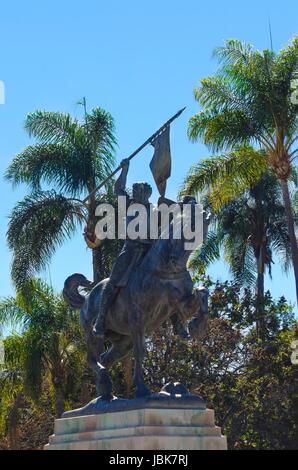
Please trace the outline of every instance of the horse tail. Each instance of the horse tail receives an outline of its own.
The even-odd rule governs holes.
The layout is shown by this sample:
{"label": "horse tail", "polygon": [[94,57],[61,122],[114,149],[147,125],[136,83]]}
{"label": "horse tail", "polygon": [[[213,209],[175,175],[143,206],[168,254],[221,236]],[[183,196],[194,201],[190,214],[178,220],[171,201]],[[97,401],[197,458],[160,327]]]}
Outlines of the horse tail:
{"label": "horse tail", "polygon": [[64,299],[71,307],[76,309],[80,308],[84,305],[85,301],[85,296],[79,293],[78,289],[80,286],[90,288],[92,284],[83,274],[75,273],[67,278],[64,283],[63,294]]}

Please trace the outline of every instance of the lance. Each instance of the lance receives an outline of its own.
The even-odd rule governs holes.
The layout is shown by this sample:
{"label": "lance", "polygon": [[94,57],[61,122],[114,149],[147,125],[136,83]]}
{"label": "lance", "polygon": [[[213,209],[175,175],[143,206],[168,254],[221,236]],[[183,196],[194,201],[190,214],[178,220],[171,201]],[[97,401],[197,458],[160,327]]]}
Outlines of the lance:
{"label": "lance", "polygon": [[[175,119],[179,117],[186,108],[187,107],[185,107],[180,110],[174,115],[166,122],[152,135],[127,158],[129,161],[137,155],[143,148],[149,144],[154,142],[154,141]],[[83,200],[83,204],[87,202],[90,197],[92,196],[104,186],[109,180],[111,178],[117,174],[117,173],[122,167],[120,164],[110,175],[97,186],[94,190],[89,193],[87,197]]]}

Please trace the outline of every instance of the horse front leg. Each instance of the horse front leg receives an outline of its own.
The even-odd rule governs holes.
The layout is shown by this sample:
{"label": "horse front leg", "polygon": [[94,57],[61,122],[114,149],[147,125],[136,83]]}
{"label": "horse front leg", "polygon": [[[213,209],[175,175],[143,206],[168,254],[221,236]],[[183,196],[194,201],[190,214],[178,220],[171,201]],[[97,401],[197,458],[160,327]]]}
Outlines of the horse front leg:
{"label": "horse front leg", "polygon": [[180,313],[174,313],[171,317],[170,319],[173,327],[173,331],[175,335],[179,336],[181,339],[185,340],[189,339],[189,335],[187,330],[185,327],[184,323],[183,323],[179,314]]}
{"label": "horse front leg", "polygon": [[150,389],[146,385],[144,381],[143,368],[143,362],[145,355],[146,351],[145,342],[145,334],[143,320],[143,316],[141,312],[135,306],[134,310],[133,321],[133,328],[132,332],[133,338],[133,344],[135,360],[134,375],[134,382],[136,389],[136,397],[141,397],[150,395]]}
{"label": "horse front leg", "polygon": [[136,397],[141,397],[150,395],[150,390],[147,386],[144,381],[143,368],[143,362],[145,354],[145,336],[140,332],[136,332],[134,339],[134,351],[135,359],[134,378],[134,382],[136,389]]}
{"label": "horse front leg", "polygon": [[191,308],[194,316],[188,325],[189,331],[191,337],[197,339],[201,338],[204,334],[206,330],[208,322],[208,289],[201,287],[196,288],[192,296],[191,304]]}

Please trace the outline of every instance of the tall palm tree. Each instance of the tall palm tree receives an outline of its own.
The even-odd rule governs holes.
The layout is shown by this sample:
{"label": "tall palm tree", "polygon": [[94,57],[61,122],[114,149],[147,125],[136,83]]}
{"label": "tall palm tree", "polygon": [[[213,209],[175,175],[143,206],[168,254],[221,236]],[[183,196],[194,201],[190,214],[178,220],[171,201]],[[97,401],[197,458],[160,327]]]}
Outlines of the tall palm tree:
{"label": "tall palm tree", "polygon": [[208,207],[208,195],[205,199],[205,205],[211,212],[211,229],[201,249],[194,254],[189,265],[194,269],[205,269],[208,264],[220,257],[220,249],[223,248],[226,260],[229,264],[232,273],[236,282],[242,285],[256,284],[257,305],[256,310],[256,323],[259,334],[263,334],[265,328],[263,315],[264,297],[264,279],[266,268],[271,276],[272,252],[278,253],[286,270],[291,260],[289,253],[290,249],[290,242],[287,230],[285,211],[282,201],[280,185],[275,176],[267,172],[261,178],[258,183],[230,202],[225,203],[218,211],[214,211],[210,203]]}
{"label": "tall palm tree", "polygon": [[[49,377],[55,392],[55,405],[57,418],[64,412],[65,392],[65,386],[71,374],[77,376],[78,370],[84,363],[83,352],[84,344],[79,325],[78,312],[70,309],[65,303],[61,296],[55,294],[53,290],[44,283],[38,280],[32,280],[27,287],[26,297],[22,294],[2,300],[0,304],[0,324],[4,326],[15,325],[19,331],[19,342],[14,343],[22,347],[9,347],[10,357],[6,357],[6,361],[17,362],[22,365],[24,377],[24,385],[33,399],[38,399],[41,393],[43,380],[45,376]],[[12,337],[8,337],[4,342],[10,342]]]}
{"label": "tall palm tree", "polygon": [[[196,141],[199,137],[211,148],[216,152],[236,150],[239,145],[251,143],[258,145],[263,152],[263,161],[260,165],[271,169],[279,180],[281,185],[291,246],[291,253],[296,283],[296,296],[298,302],[298,251],[288,183],[292,173],[294,161],[298,154],[298,100],[293,99],[291,85],[297,71],[298,57],[298,38],[294,38],[292,42],[277,54],[270,50],[256,51],[250,46],[238,40],[227,40],[224,46],[215,50],[215,55],[219,61],[219,67],[216,75],[202,79],[200,86],[194,92],[196,99],[203,109],[189,120],[188,134],[191,140]],[[229,159],[222,159],[217,171],[222,172],[229,164]],[[254,162],[257,167],[260,163],[259,159]]]}
{"label": "tall palm tree", "polygon": [[[109,264],[115,251],[115,244],[109,242],[100,246],[94,235],[94,230],[96,222],[95,209],[101,196],[91,195],[85,203],[84,199],[110,173],[114,165],[114,149],[116,142],[114,135],[114,124],[112,116],[107,112],[99,108],[93,108],[90,113],[86,113],[83,122],[59,112],[36,111],[28,115],[25,122],[25,128],[29,134],[37,139],[37,143],[29,146],[14,158],[6,173],[6,178],[15,185],[22,183],[28,184],[31,193],[16,205],[11,215],[7,236],[9,246],[13,251],[12,277],[16,285],[20,287],[37,272],[46,266],[58,245],[73,234],[82,223],[85,227],[84,235],[87,245],[92,251],[94,281],[96,281],[109,270]],[[111,187],[108,183],[105,188],[108,198],[111,193]],[[42,189],[42,185],[46,185],[46,189]]]}

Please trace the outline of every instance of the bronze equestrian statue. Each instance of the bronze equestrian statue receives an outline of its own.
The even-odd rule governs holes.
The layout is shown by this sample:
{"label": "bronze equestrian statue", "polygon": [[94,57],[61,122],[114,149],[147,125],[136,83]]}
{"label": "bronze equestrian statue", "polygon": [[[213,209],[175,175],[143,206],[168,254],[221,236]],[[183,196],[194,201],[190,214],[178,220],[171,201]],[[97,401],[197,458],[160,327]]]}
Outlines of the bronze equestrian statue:
{"label": "bronze equestrian statue", "polygon": [[[66,300],[72,307],[81,309],[80,319],[87,340],[87,362],[97,375],[97,391],[103,400],[112,400],[112,383],[107,369],[116,361],[123,359],[133,350],[135,359],[134,380],[137,397],[150,395],[150,391],[144,381],[142,366],[145,353],[145,336],[153,332],[168,319],[172,320],[175,332],[185,337],[189,336],[182,325],[187,320],[192,319],[188,324],[189,334],[193,337],[200,337],[205,330],[208,314],[208,291],[203,288],[195,288],[189,272],[186,267],[190,252],[185,249],[185,240],[183,230],[179,239],[173,237],[174,229],[172,220],[169,227],[169,240],[160,237],[156,240],[126,240],[123,249],[115,263],[110,277],[101,281],[84,297],[77,291],[80,286],[90,288],[91,284],[82,274],[74,274],[65,281],[63,293]],[[151,187],[146,183],[138,183],[134,185],[132,199],[125,191],[126,180],[129,162],[125,159],[122,163],[122,172],[115,185],[116,195],[124,195],[127,199],[127,205],[136,202],[143,204],[149,210],[149,198],[151,194]],[[113,344],[108,351],[104,352],[104,341],[105,337]],[[196,205],[195,199],[189,196],[181,202]],[[194,210],[188,223],[193,224]],[[164,198],[161,202],[173,203]]]}

